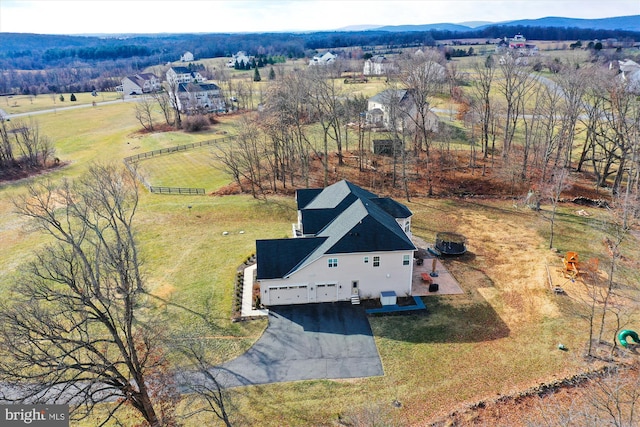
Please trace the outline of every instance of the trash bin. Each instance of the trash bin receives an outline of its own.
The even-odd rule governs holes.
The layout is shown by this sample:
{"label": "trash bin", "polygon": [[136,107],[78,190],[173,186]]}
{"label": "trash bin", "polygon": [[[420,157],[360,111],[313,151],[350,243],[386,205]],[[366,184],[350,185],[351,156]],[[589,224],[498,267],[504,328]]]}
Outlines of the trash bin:
{"label": "trash bin", "polygon": [[439,285],[436,283],[431,283],[429,286],[428,291],[431,292],[437,292],[439,289]]}

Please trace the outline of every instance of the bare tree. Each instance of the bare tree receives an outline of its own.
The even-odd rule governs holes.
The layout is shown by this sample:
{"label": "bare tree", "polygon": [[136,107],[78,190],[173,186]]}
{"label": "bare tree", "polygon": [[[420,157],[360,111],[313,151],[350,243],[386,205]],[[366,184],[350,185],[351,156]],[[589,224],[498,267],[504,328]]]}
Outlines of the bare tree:
{"label": "bare tree", "polygon": [[627,372],[620,372],[625,370],[612,369],[604,378],[596,378],[591,381],[591,391],[588,396],[587,401],[590,406],[594,409],[600,419],[600,425],[610,425],[618,427],[624,427],[637,425],[636,405],[640,402],[640,390],[638,383],[637,371],[628,377]]}
{"label": "bare tree", "polygon": [[[637,167],[632,164],[640,123],[640,103],[635,95],[629,89],[629,84],[608,74],[599,76],[589,87],[584,105],[587,114],[584,123],[586,130],[586,142],[578,165],[581,169],[586,161],[590,161],[599,186],[611,185],[614,193],[620,192],[627,169]],[[608,182],[613,176],[613,183]]]}
{"label": "bare tree", "polygon": [[432,130],[431,104],[435,95],[439,93],[447,80],[447,72],[445,67],[441,64],[443,57],[441,53],[434,50],[430,50],[425,53],[416,54],[401,62],[401,81],[411,93],[411,103],[405,107],[406,118],[413,123],[415,131],[415,139],[414,150],[416,154],[424,149],[428,159],[430,144],[430,134]]}
{"label": "bare tree", "polygon": [[[48,159],[55,154],[55,150],[52,141],[46,136],[40,134],[38,123],[32,120],[27,123],[17,121],[8,126],[3,121],[0,130],[0,164],[4,163],[7,164],[16,160],[28,168],[35,168],[46,166]],[[19,153],[19,158],[14,158],[14,151]]]}
{"label": "bare tree", "polygon": [[171,100],[169,94],[165,91],[160,92],[155,92],[150,95],[154,98],[160,109],[167,125],[171,125],[174,121],[173,116],[173,110],[171,104]]}
{"label": "bare tree", "polygon": [[244,189],[241,177],[242,177],[241,162],[237,150],[234,149],[232,141],[228,143],[222,143],[217,145],[212,151],[212,159],[222,165],[219,167],[224,172],[232,176],[234,180],[239,187],[242,193]]}
{"label": "bare tree", "polygon": [[615,200],[616,205],[612,211],[613,220],[608,226],[606,232],[612,238],[604,237],[604,243],[610,258],[610,263],[608,271],[607,285],[602,303],[602,313],[598,338],[599,343],[601,341],[605,331],[606,318],[610,311],[610,304],[616,293],[616,283],[614,279],[621,256],[621,246],[624,241],[635,224],[639,216],[640,208],[636,196],[632,191],[631,184],[633,177],[633,172],[629,171],[625,193],[618,196]]}
{"label": "bare tree", "polygon": [[306,186],[309,186],[310,172],[311,151],[315,152],[317,156],[321,157],[307,136],[307,125],[310,121],[311,109],[309,100],[310,96],[310,83],[302,71],[294,71],[283,76],[279,79],[270,83],[267,93],[264,112],[260,114],[260,124],[263,131],[269,138],[270,144],[265,160],[270,164],[272,187],[276,191],[276,181],[279,180],[286,188],[287,178],[293,186],[296,174],[300,174]]}
{"label": "bare tree", "polygon": [[181,102],[179,98],[179,83],[175,80],[167,81],[165,89],[167,94],[168,94],[169,102],[174,112],[173,116],[174,120],[173,125],[178,128],[181,128],[182,124],[181,109]]}
{"label": "bare tree", "polygon": [[475,80],[474,81],[473,90],[474,98],[478,101],[477,104],[481,119],[480,119],[482,128],[481,133],[481,144],[485,160],[488,156],[489,150],[489,136],[491,128],[492,106],[490,94],[494,81],[495,67],[493,59],[490,54],[483,63],[475,62],[473,66]]}
{"label": "bare tree", "polygon": [[10,133],[11,129],[8,122],[4,117],[0,117],[0,171],[12,165],[14,161],[13,146],[11,142]]}
{"label": "bare tree", "polygon": [[11,302],[5,302],[0,310],[0,380],[15,387],[16,395],[4,398],[16,401],[53,401],[70,403],[75,418],[87,416],[98,402],[109,400],[117,402],[106,416],[105,423],[125,404],[131,405],[150,426],[173,425],[173,404],[164,405],[159,401],[174,398],[167,375],[167,364],[162,352],[160,330],[140,314],[145,302],[144,285],[133,220],[138,206],[137,184],[133,172],[113,166],[93,164],[86,176],[74,182],[65,181],[58,187],[50,183],[29,187],[28,194],[16,200],[15,205],[18,213],[32,220],[32,224],[52,240],[25,268]]}
{"label": "bare tree", "polygon": [[550,224],[550,230],[549,249],[553,248],[553,244],[555,227],[555,219],[558,206],[562,192],[571,187],[571,183],[569,181],[569,171],[564,168],[558,168],[554,173],[551,180],[547,183],[542,185],[541,195],[551,201],[552,208],[551,211],[548,215],[544,215],[544,218],[548,220]]}
{"label": "bare tree", "polygon": [[324,186],[328,185],[328,147],[329,141],[333,141],[336,145],[337,150],[338,164],[343,166],[343,150],[342,146],[343,134],[342,118],[344,117],[344,106],[340,100],[345,97],[336,81],[340,76],[340,62],[336,60],[336,63],[324,66],[311,67],[308,72],[308,76],[310,80],[310,99],[314,112],[314,119],[320,123],[323,131],[323,150],[324,180]]}
{"label": "bare tree", "polygon": [[188,412],[184,415],[187,418],[203,413],[211,413],[228,427],[232,426],[229,409],[232,405],[231,396],[232,392],[228,389],[225,389],[219,382],[214,372],[212,365],[208,363],[203,355],[205,351],[195,346],[180,349],[181,355],[185,356],[194,365],[195,371],[182,374],[183,381],[189,394],[186,399],[186,403]]}
{"label": "bare tree", "polygon": [[533,79],[527,70],[519,60],[508,55],[501,59],[499,66],[502,79],[497,82],[497,86],[504,97],[506,104],[505,129],[504,133],[502,157],[508,157],[511,146],[516,130],[517,123],[522,114],[524,106],[524,96],[531,86]]}
{"label": "bare tree", "polygon": [[154,131],[153,122],[153,113],[154,101],[152,96],[146,95],[142,95],[135,104],[134,108],[135,112],[135,117],[145,130],[150,131]]}

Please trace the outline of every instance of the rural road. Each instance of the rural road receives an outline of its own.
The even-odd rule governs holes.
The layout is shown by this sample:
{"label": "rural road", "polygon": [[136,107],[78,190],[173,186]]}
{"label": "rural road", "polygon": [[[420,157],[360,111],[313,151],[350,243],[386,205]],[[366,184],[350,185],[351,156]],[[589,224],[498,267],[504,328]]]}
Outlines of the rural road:
{"label": "rural road", "polygon": [[[50,109],[41,110],[23,113],[7,114],[4,110],[0,109],[0,117],[3,117],[5,119],[12,119],[24,117],[28,117],[42,114],[55,113],[61,111],[70,110],[93,107],[93,104],[81,104],[77,105],[74,105]],[[139,98],[124,97],[126,98],[123,100],[119,100],[96,102],[96,107],[100,106],[125,102],[137,102]]]}

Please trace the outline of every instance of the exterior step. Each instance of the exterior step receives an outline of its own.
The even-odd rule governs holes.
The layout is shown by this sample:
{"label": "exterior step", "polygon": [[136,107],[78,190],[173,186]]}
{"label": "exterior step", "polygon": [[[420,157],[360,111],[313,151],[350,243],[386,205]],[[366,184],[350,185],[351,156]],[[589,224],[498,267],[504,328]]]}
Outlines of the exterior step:
{"label": "exterior step", "polygon": [[359,295],[355,295],[351,296],[351,303],[354,305],[358,305],[360,304],[360,300]]}

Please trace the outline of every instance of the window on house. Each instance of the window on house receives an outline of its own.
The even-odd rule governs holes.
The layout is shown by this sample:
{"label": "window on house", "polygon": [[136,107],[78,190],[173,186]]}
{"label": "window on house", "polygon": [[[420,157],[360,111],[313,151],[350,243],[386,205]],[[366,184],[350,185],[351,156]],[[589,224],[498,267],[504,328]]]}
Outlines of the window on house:
{"label": "window on house", "polygon": [[369,257],[367,256],[366,255],[363,259],[364,263],[367,264],[369,263]]}
{"label": "window on house", "polygon": [[374,256],[373,259],[373,267],[379,267],[380,265],[380,257],[378,256]]}
{"label": "window on house", "polygon": [[328,261],[328,266],[329,268],[333,268],[338,266],[338,259],[336,258],[329,258]]}
{"label": "window on house", "polygon": [[410,264],[410,256],[408,255],[403,255],[403,265],[405,265],[405,266]]}
{"label": "window on house", "polygon": [[404,228],[405,233],[409,233],[410,231],[410,223],[406,223],[405,226],[405,230]]}

